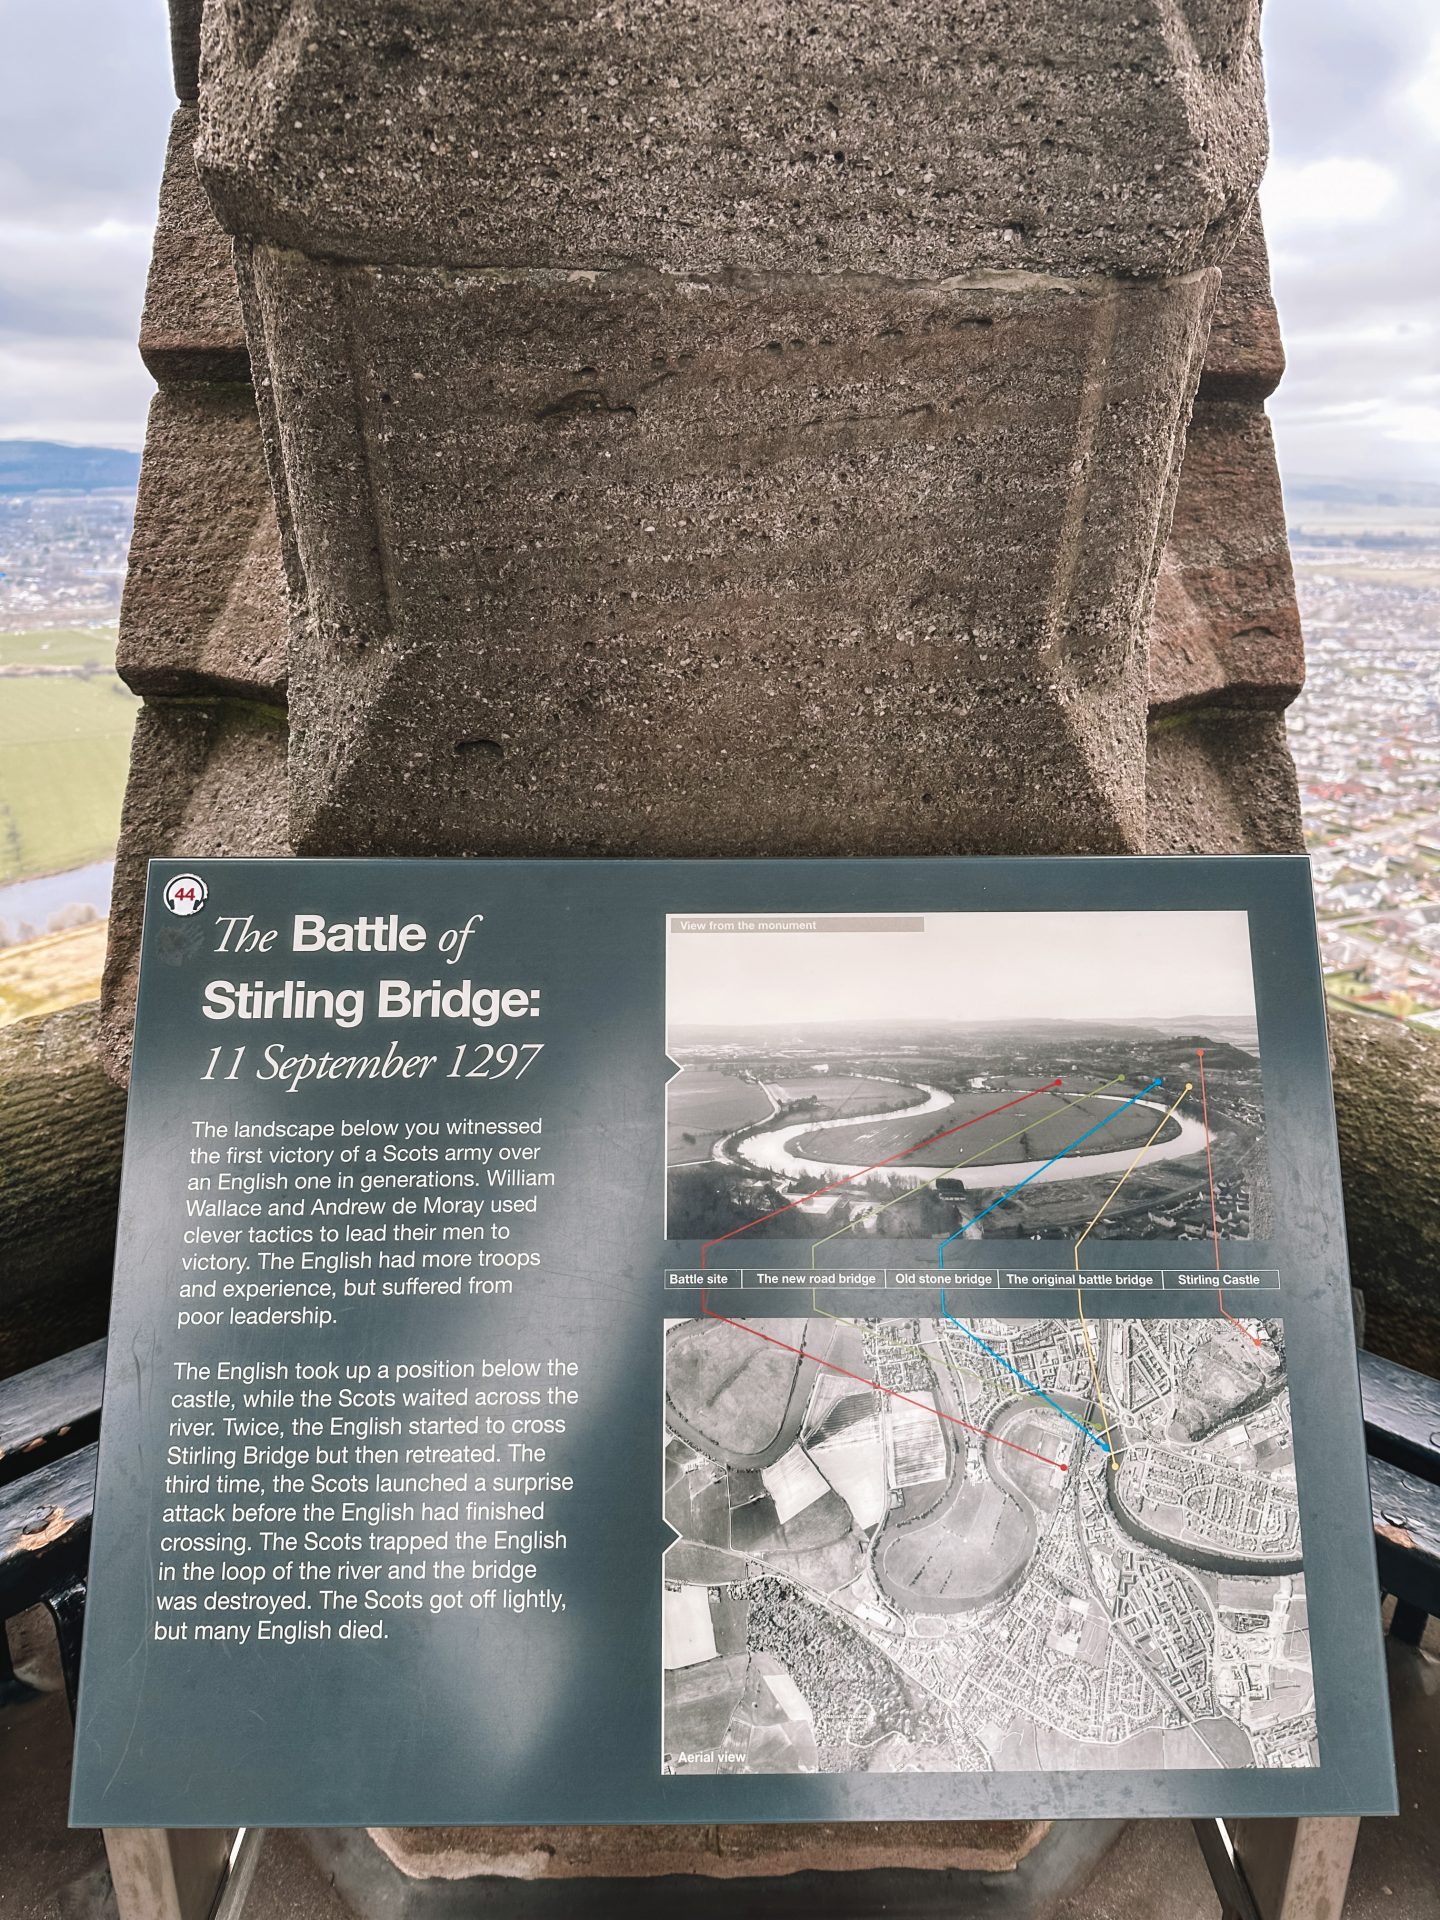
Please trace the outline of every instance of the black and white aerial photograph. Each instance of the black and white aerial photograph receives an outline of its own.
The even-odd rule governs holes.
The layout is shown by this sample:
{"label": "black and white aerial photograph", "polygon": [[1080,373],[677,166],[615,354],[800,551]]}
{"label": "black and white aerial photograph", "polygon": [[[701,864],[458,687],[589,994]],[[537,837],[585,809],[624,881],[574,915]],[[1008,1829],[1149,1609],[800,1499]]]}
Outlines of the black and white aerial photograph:
{"label": "black and white aerial photograph", "polygon": [[665,1517],[678,1536],[664,1556],[664,1766],[669,1773],[853,1773],[1314,1767],[1319,1749],[1283,1329],[1279,1321],[1188,1318],[1028,1319],[732,1319],[709,1311],[666,1329]]}
{"label": "black and white aerial photograph", "polygon": [[667,928],[667,1051],[677,1068],[667,1092],[667,1237],[672,1241],[777,1239],[840,1251],[839,1243],[1053,1239],[1213,1241],[1264,1238],[1270,1221],[1261,1069],[1247,916],[1225,910],[775,916],[670,915]]}

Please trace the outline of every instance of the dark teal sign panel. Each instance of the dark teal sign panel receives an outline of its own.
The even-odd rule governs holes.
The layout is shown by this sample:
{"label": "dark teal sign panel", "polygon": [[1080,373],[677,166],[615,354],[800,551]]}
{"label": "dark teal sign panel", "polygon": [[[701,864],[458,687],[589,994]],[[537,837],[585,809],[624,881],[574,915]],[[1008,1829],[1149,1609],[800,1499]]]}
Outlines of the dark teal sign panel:
{"label": "dark teal sign panel", "polygon": [[692,862],[154,862],[149,880],[74,1777],[74,1821],[108,1826],[659,1822],[1388,1812],[1395,1805],[1321,987],[1306,862],[1271,858]]}

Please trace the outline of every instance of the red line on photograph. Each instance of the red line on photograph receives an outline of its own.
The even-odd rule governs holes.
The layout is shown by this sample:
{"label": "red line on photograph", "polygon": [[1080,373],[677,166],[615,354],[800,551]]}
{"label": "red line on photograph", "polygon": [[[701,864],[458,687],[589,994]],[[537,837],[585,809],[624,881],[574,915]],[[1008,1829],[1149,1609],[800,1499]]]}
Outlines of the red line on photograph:
{"label": "red line on photograph", "polygon": [[746,1324],[716,1313],[708,1307],[704,1288],[701,1292],[701,1315],[734,1328],[830,1370],[979,1436],[993,1441],[1066,1473],[1069,1465],[1038,1453],[991,1431],[981,1428],[867,1377],[860,1375]]}
{"label": "red line on photograph", "polygon": [[1217,1298],[1221,1315],[1225,1318],[1240,1331],[1242,1335],[1258,1347],[1262,1347],[1265,1343],[1262,1339],[1249,1331],[1228,1309],[1225,1304],[1223,1294],[1223,1287],[1217,1285]]}
{"label": "red line on photograph", "polygon": [[727,1240],[790,1211],[807,1201],[822,1196],[923,1149],[985,1119],[1005,1111],[1043,1092],[1052,1090],[1062,1085],[1061,1077],[985,1112],[933,1135],[798,1199],[703,1243],[700,1252],[700,1268],[705,1268],[709,1250]]}

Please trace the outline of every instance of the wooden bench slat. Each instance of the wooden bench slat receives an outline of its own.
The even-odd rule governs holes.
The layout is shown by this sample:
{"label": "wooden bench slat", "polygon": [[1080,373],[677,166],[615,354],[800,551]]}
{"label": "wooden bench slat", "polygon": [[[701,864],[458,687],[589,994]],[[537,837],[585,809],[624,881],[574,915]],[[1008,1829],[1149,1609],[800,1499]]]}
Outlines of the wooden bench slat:
{"label": "wooden bench slat", "polygon": [[98,1447],[95,1442],[50,1461],[0,1489],[0,1612],[7,1616],[34,1603],[68,1574],[83,1570],[88,1558]]}
{"label": "wooden bench slat", "polygon": [[1424,1480],[1440,1481],[1440,1381],[1361,1350],[1359,1361],[1367,1452]]}
{"label": "wooden bench slat", "polygon": [[104,1374],[105,1340],[101,1339],[0,1382],[0,1484],[29,1473],[41,1460],[93,1439],[97,1428]]}
{"label": "wooden bench slat", "polygon": [[[0,1384],[0,1478],[8,1470],[13,1477],[0,1486],[0,1604],[28,1604],[39,1589],[71,1568],[82,1568],[88,1551],[98,1447],[92,1441],[56,1458],[43,1459],[43,1451],[98,1415],[106,1342],[100,1340]],[[1382,1586],[1428,1612],[1440,1613],[1440,1449],[1440,1383],[1363,1351],[1360,1361],[1377,1555]]]}
{"label": "wooden bench slat", "polygon": [[1383,1460],[1371,1458],[1369,1468],[1378,1571],[1381,1588],[1425,1614],[1440,1615],[1440,1488]]}

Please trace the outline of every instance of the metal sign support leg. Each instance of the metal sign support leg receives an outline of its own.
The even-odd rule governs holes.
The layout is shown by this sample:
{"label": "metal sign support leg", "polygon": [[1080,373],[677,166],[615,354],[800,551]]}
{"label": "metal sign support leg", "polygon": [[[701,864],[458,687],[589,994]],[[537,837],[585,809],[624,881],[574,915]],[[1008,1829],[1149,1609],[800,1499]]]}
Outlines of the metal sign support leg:
{"label": "metal sign support leg", "polygon": [[1211,1819],[1193,1823],[1223,1910],[1223,1920],[1340,1920],[1360,1823],[1357,1817],[1306,1817],[1297,1819],[1250,1819],[1229,1823]]}
{"label": "metal sign support leg", "polygon": [[104,1837],[119,1920],[237,1920],[258,1862],[264,1829],[104,1829]]}

